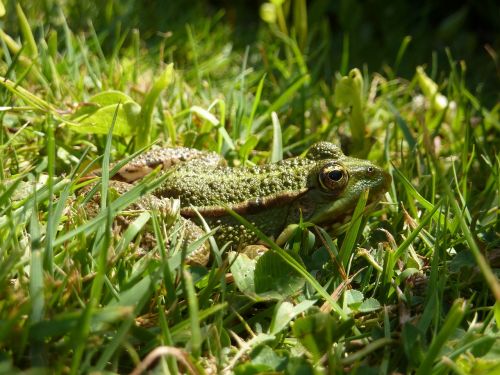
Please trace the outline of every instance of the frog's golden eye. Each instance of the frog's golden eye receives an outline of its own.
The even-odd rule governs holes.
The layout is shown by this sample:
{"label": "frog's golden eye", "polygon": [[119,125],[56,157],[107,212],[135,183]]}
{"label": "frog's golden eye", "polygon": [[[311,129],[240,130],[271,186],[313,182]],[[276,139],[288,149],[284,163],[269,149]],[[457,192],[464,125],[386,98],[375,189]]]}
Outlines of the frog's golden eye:
{"label": "frog's golden eye", "polygon": [[323,167],[320,171],[319,176],[319,181],[322,187],[327,190],[335,192],[338,192],[344,189],[347,184],[349,177],[347,171],[343,165],[335,163],[329,163]]}

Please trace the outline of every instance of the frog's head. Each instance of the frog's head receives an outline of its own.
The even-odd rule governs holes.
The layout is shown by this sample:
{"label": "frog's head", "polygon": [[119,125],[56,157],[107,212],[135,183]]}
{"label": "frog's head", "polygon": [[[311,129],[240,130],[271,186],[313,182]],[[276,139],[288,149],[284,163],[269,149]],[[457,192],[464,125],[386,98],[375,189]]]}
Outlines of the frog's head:
{"label": "frog's head", "polygon": [[309,191],[309,197],[315,204],[314,212],[308,220],[315,223],[324,223],[341,221],[346,216],[351,214],[361,195],[364,191],[369,190],[368,202],[372,203],[378,201],[382,195],[388,190],[391,182],[391,176],[385,171],[369,161],[345,156],[339,148],[328,143],[324,142],[316,150],[322,150],[319,157],[317,152],[311,156],[308,152],[307,157],[318,160],[314,173],[311,177],[314,188]]}

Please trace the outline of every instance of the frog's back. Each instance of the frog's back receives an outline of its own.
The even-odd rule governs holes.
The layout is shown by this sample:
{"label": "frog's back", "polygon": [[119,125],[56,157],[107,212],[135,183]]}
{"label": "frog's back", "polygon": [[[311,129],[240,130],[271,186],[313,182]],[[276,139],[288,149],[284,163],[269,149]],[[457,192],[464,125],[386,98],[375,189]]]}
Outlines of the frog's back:
{"label": "frog's back", "polygon": [[183,207],[193,206],[198,207],[206,207],[226,205],[230,206],[254,200],[283,196],[284,191],[292,194],[300,194],[311,182],[311,175],[316,167],[316,162],[303,158],[293,158],[270,164],[252,167],[220,167],[210,168],[206,166],[185,165],[176,169],[154,194],[158,196],[180,198]]}

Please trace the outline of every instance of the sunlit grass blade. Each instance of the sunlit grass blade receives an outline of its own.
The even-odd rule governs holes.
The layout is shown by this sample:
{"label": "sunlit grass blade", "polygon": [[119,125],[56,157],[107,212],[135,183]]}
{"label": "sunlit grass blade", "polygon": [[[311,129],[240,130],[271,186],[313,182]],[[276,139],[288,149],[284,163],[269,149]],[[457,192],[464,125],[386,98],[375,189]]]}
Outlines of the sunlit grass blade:
{"label": "sunlit grass blade", "polygon": [[270,160],[273,164],[283,159],[283,151],[282,136],[281,127],[278,116],[277,116],[276,112],[272,112],[271,115],[273,127],[273,139],[271,155]]}
{"label": "sunlit grass blade", "polygon": [[57,116],[57,112],[51,104],[35,95],[30,92],[17,84],[4,77],[0,77],[0,84],[16,95],[23,99],[26,103],[32,106],[36,109],[45,112],[50,113]]}

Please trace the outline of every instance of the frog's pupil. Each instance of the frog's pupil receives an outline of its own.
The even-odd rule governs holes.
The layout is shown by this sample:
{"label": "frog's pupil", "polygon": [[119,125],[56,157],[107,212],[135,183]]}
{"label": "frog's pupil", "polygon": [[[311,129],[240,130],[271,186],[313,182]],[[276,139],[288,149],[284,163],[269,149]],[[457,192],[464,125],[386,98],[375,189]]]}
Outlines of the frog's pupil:
{"label": "frog's pupil", "polygon": [[334,170],[330,172],[329,173],[328,175],[330,179],[334,181],[338,181],[342,178],[343,174],[342,171],[338,170]]}

